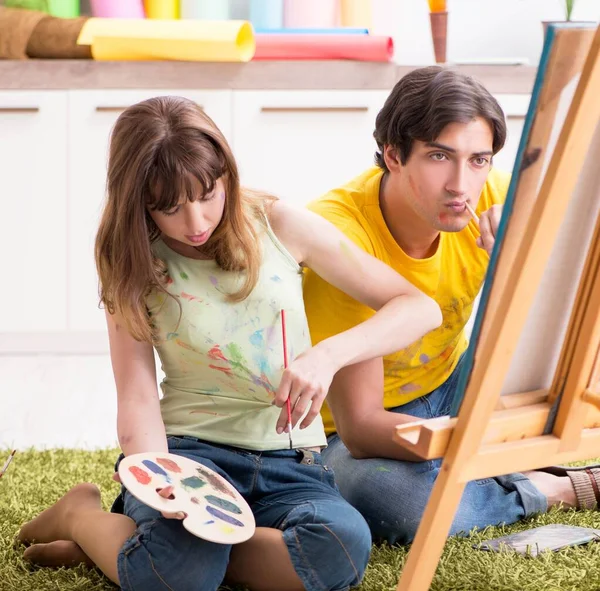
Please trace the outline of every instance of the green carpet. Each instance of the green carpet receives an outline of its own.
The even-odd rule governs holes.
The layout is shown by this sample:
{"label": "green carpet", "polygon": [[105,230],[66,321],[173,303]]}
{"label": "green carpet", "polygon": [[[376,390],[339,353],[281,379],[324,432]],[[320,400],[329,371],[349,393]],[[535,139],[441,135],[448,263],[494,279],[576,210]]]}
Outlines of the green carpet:
{"label": "green carpet", "polygon": [[[21,560],[22,548],[12,543],[20,525],[37,514],[75,484],[84,481],[95,482],[102,489],[105,508],[109,507],[118,490],[118,485],[111,480],[112,466],[118,453],[112,449],[98,452],[66,451],[26,452],[18,453],[5,476],[0,481],[0,591],[112,591],[116,589],[98,571],[80,567],[69,569],[33,568]],[[598,591],[600,587],[600,543],[595,543],[529,559],[512,553],[495,554],[473,549],[472,544],[485,539],[549,523],[561,523],[600,528],[600,512],[553,511],[548,514],[508,527],[489,528],[468,538],[453,538],[447,544],[431,590],[439,591]],[[374,547],[368,570],[360,591],[393,591],[406,554],[406,548]],[[8,454],[0,452],[0,465]]]}

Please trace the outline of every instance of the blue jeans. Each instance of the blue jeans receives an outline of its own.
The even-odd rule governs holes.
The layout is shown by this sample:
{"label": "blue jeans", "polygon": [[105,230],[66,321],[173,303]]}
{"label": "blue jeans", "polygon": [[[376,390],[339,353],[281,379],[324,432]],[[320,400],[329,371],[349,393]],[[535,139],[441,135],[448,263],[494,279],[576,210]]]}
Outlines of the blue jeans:
{"label": "blue jeans", "polygon": [[[364,516],[370,527],[374,540],[405,544],[413,540],[435,481],[440,470],[442,460],[414,462],[375,458],[369,459],[356,459],[352,457],[338,435],[334,434],[328,438],[328,446],[323,452],[324,461],[334,469],[338,486],[343,496]],[[547,511],[547,499],[524,475],[517,473],[467,483],[450,530],[450,535],[468,532],[475,527],[480,528],[501,523],[510,524],[530,515]],[[449,414],[453,395],[455,391],[462,360],[446,382],[432,392],[409,403],[389,410],[425,419]]]}
{"label": "blue jeans", "polygon": [[[169,451],[199,462],[222,475],[237,488],[252,508],[257,526],[281,529],[295,570],[307,591],[341,591],[357,585],[362,578],[369,558],[371,543],[369,528],[360,514],[342,498],[334,482],[333,472],[321,461],[321,454],[309,451],[292,450],[257,452],[204,442],[190,437],[168,437]],[[164,519],[160,513],[138,501],[124,488],[113,506],[113,512],[124,513],[136,522],[137,530],[125,543],[118,557],[118,571],[121,588],[126,591],[216,591],[224,579],[232,546],[209,542],[190,534],[178,520]]]}

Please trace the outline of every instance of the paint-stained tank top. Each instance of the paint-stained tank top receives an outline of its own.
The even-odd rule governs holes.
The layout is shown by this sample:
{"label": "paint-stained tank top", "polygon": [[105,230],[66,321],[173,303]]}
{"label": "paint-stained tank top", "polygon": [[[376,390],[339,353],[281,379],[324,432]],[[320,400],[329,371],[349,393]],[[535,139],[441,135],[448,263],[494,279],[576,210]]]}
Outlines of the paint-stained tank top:
{"label": "paint-stained tank top", "polygon": [[[236,291],[241,284],[240,275],[220,269],[214,261],[192,259],[178,254],[160,240],[153,245],[155,254],[166,263],[168,271],[167,290],[179,300],[182,310],[180,321],[178,303],[165,294],[155,291],[147,299],[147,305],[159,339],[156,347],[165,377],[162,382],[161,412],[168,435],[190,435],[207,441],[255,450],[284,449],[289,446],[288,434],[278,435],[275,429],[280,409],[271,404],[283,371],[283,343],[280,310],[285,309],[286,335],[289,361],[311,347],[303,300],[301,268],[268,226],[262,233],[262,263],[258,283],[247,299],[237,303],[227,301],[226,294]],[[308,428],[301,430],[297,427],[293,430],[293,447],[317,446],[326,444],[322,420],[319,415]]]}

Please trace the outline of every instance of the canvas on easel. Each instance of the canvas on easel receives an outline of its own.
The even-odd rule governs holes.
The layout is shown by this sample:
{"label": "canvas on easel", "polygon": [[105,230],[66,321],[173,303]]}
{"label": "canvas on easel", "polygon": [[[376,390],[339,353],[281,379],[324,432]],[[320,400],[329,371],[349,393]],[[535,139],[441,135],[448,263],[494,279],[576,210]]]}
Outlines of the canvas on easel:
{"label": "canvas on easel", "polygon": [[428,590],[464,488],[468,481],[599,456],[600,444],[600,171],[600,28],[568,24],[551,26],[547,34],[514,171],[463,369],[459,378],[453,416],[399,425],[395,438],[398,443],[423,459],[445,458],[397,587],[398,591],[424,591]]}

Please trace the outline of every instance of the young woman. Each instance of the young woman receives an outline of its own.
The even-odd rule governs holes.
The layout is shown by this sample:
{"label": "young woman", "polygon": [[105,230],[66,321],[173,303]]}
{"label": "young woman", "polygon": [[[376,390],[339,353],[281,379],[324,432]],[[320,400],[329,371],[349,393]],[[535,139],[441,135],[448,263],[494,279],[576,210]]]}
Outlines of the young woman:
{"label": "young woman", "polygon": [[[96,256],[118,397],[118,436],[123,454],[167,451],[193,459],[220,473],[238,489],[253,509],[258,529],[250,540],[234,547],[205,541],[190,534],[180,523],[181,515],[160,513],[141,503],[124,488],[111,513],[103,512],[97,487],[81,484],[20,530],[20,540],[35,544],[26,550],[26,558],[41,564],[91,561],[124,590],[216,590],[224,579],[259,590],[344,590],[359,583],[369,558],[371,539],[365,520],[338,493],[332,472],[320,462],[320,448],[327,444],[319,411],[334,374],[342,367],[403,348],[437,326],[442,317],[436,304],[388,267],[363,252],[325,220],[305,210],[297,210],[276,199],[241,190],[235,160],[221,132],[194,102],[178,97],[157,97],[129,107],[119,118],[112,133],[108,169],[108,196],[96,243]],[[372,318],[311,348],[302,297],[302,269],[304,265],[378,312]],[[280,310],[285,310],[290,365],[284,372]],[[165,374],[160,400],[155,379],[154,346]],[[289,397],[293,408],[293,447],[290,451],[285,405]],[[167,499],[173,490],[167,486],[160,494]]]}

